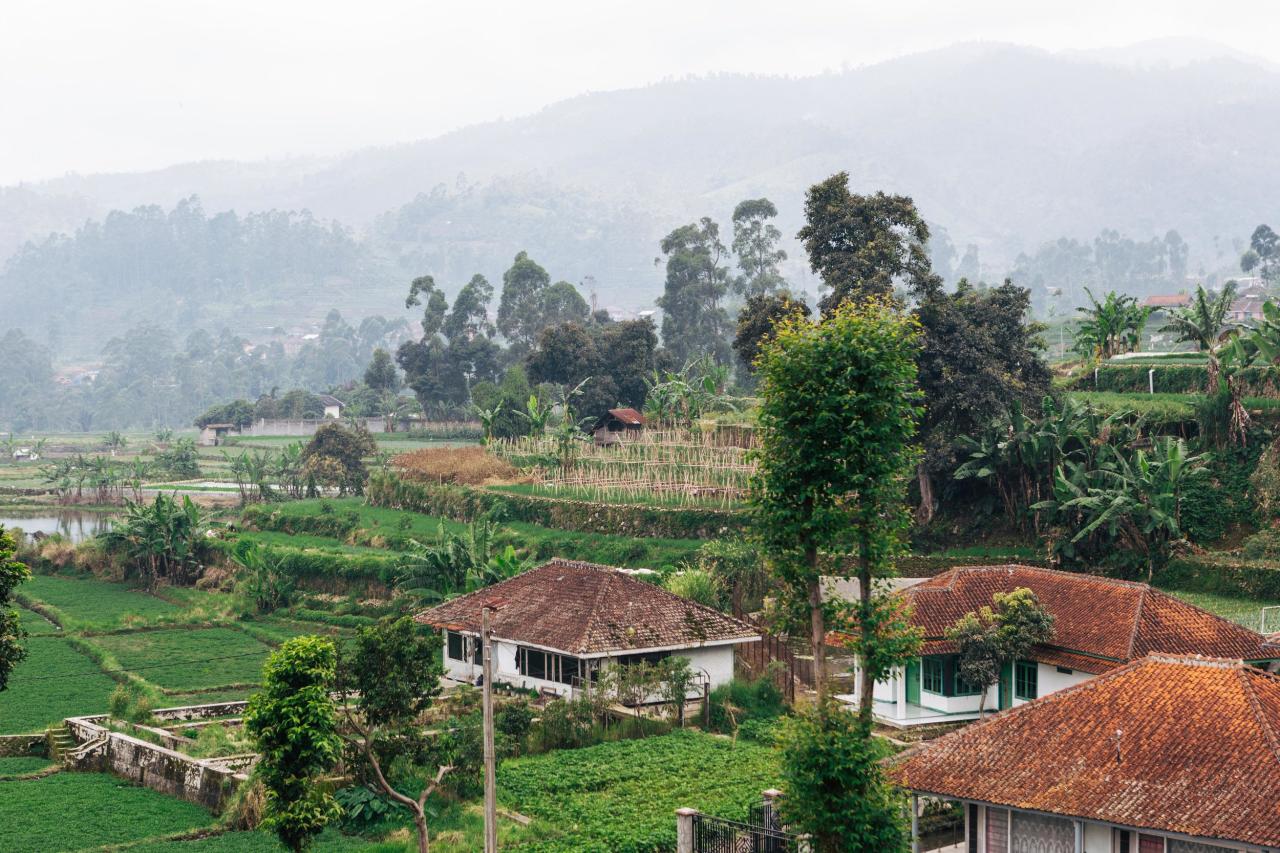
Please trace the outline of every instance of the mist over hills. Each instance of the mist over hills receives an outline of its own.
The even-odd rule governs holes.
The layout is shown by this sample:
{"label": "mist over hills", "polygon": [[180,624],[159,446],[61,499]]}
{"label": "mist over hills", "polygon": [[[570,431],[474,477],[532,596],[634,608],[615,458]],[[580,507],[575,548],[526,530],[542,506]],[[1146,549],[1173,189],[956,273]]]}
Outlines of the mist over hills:
{"label": "mist over hills", "polygon": [[[711,215],[727,230],[730,210],[742,198],[767,195],[779,206],[779,226],[789,238],[799,229],[804,189],[837,170],[847,170],[855,190],[905,192],[958,249],[976,245],[985,277],[997,278],[1015,267],[1018,256],[1062,236],[1089,242],[1105,228],[1144,241],[1175,228],[1188,245],[1190,273],[1230,268],[1253,227],[1271,217],[1280,186],[1271,149],[1280,127],[1280,74],[1264,64],[1203,45],[1169,43],[1083,54],[1059,54],[999,44],[966,44],[838,73],[799,79],[722,75],[575,97],[521,118],[477,125],[408,145],[362,150],[329,158],[191,163],[140,174],[73,176],[0,191],[0,256],[56,230],[72,234],[89,218],[151,204],[167,209],[195,194],[207,213],[309,210],[319,222],[337,222],[359,246],[359,259],[344,255],[341,270],[247,269],[243,294],[264,294],[288,282],[289,297],[251,315],[268,323],[277,311],[317,320],[330,308],[398,314],[407,277],[430,271],[451,292],[477,271],[496,281],[517,251],[526,249],[558,279],[594,278],[602,303],[633,311],[650,306],[661,290],[662,272],[652,264],[662,234],[698,216]],[[86,280],[81,285],[144,313],[166,285],[164,269],[149,269],[144,277]],[[241,315],[234,292],[196,287],[183,320],[226,324]],[[28,264],[0,276],[0,296],[7,304],[39,302],[49,276]],[[802,290],[817,290],[792,241],[787,272]],[[26,315],[17,323],[41,331]]]}

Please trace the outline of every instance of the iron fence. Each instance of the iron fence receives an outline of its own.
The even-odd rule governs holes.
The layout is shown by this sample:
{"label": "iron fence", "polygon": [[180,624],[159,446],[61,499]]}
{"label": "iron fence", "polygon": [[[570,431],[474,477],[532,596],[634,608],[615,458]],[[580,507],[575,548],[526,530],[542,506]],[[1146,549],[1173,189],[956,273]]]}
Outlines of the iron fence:
{"label": "iron fence", "polygon": [[[764,824],[771,821],[745,823],[699,814],[693,815],[693,853],[799,853],[800,845],[798,836]],[[754,808],[752,814],[754,818],[759,814]]]}

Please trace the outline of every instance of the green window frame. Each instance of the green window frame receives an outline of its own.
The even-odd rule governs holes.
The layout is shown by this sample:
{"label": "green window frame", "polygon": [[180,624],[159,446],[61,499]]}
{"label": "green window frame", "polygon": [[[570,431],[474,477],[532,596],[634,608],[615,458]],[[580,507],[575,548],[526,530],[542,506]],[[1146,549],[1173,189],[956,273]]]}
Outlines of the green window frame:
{"label": "green window frame", "polygon": [[970,696],[979,695],[982,691],[980,686],[969,682],[963,678],[957,665],[955,674],[954,691],[954,696]]}
{"label": "green window frame", "polygon": [[1014,694],[1017,699],[1030,700],[1037,698],[1038,688],[1038,666],[1036,662],[1019,660],[1015,663],[1014,683]]}
{"label": "green window frame", "polygon": [[943,696],[944,690],[944,660],[936,657],[924,657],[921,663],[921,684],[923,691]]}

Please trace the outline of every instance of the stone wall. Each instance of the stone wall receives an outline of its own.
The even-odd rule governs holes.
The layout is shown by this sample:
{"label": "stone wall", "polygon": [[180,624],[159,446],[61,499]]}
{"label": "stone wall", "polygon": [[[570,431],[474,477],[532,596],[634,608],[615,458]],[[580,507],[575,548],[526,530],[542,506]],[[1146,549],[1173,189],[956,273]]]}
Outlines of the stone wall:
{"label": "stone wall", "polygon": [[0,757],[29,756],[45,756],[49,753],[45,734],[40,734],[8,735],[0,735]]}
{"label": "stone wall", "polygon": [[153,710],[150,715],[156,720],[162,722],[182,722],[204,720],[220,717],[234,717],[242,715],[248,703],[244,701],[234,701],[199,705],[166,708]]}
{"label": "stone wall", "polygon": [[65,723],[82,745],[75,753],[75,765],[77,769],[109,772],[159,792],[203,806],[216,813],[221,811],[228,798],[248,776],[240,770],[252,765],[254,756],[237,756],[221,759],[197,759],[131,736],[111,731],[102,725],[107,719],[102,716],[67,719]]}

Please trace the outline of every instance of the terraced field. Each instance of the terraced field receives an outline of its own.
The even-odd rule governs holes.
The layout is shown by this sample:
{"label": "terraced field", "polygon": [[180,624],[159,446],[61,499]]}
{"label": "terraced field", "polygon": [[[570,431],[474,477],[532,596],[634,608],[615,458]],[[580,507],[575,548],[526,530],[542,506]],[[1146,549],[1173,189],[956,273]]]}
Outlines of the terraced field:
{"label": "terraced field", "polygon": [[17,596],[24,603],[34,602],[47,607],[67,630],[84,629],[106,630],[134,625],[152,624],[156,621],[177,616],[182,611],[177,606],[147,593],[118,584],[102,582],[92,578],[35,575],[18,587]]}
{"label": "terraced field", "polygon": [[[104,710],[115,684],[90,658],[73,648],[69,639],[50,636],[32,636],[26,642],[29,656],[14,670],[7,689],[0,693],[0,733],[17,733],[38,731],[69,716]],[[6,849],[0,842],[0,850]]]}
{"label": "terraced field", "polygon": [[260,682],[262,667],[272,647],[245,633],[231,628],[206,628],[145,631],[92,637],[90,642],[113,656],[123,668],[136,673],[166,691],[186,691],[254,684]]}

